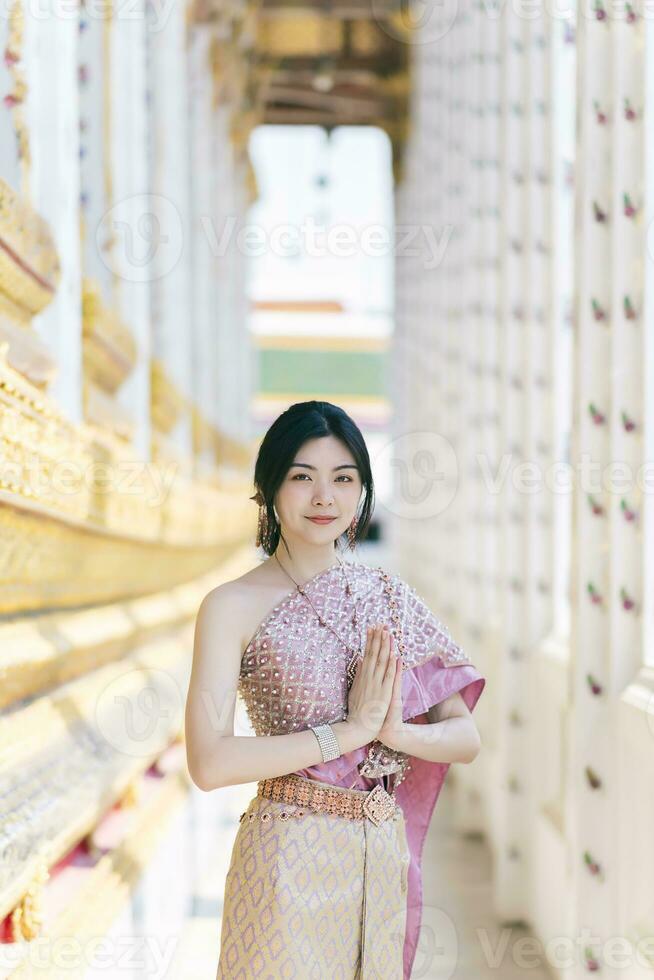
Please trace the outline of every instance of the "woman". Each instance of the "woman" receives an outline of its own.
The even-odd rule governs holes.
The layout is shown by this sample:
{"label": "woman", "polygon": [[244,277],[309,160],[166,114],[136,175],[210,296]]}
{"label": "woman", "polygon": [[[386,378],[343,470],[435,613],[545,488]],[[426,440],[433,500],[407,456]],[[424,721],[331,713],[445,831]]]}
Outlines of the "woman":
{"label": "woman", "polygon": [[[208,593],[198,610],[192,671],[186,708],[186,740],[189,769],[194,782],[204,790],[257,780],[257,793],[241,817],[226,879],[217,980],[281,977],[352,980],[408,980],[414,960],[422,911],[421,853],[430,818],[450,763],[473,761],[481,744],[471,713],[486,682],[417,593],[398,576],[338,554],[338,542],[345,533],[350,549],[364,537],[373,510],[373,483],[368,452],[360,430],[343,410],[328,402],[309,401],[293,405],[273,422],[260,446],[254,476],[259,513],[257,542],[269,557],[256,568]],[[241,692],[256,737],[233,735],[236,692]]]}

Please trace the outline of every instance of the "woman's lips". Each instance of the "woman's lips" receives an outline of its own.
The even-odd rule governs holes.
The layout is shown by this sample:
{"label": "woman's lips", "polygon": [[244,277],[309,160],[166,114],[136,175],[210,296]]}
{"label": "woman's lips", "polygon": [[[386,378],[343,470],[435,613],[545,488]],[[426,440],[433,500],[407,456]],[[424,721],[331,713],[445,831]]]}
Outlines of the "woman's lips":
{"label": "woman's lips", "polygon": [[331,522],[337,518],[334,517],[328,518],[324,517],[316,518],[318,517],[309,517],[308,519],[317,524],[327,524]]}

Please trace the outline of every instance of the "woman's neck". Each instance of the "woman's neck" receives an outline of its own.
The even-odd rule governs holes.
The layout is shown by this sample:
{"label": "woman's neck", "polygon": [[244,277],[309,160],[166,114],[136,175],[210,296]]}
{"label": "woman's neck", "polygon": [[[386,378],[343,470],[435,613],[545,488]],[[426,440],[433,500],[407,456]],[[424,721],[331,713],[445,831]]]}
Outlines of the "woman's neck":
{"label": "woman's neck", "polygon": [[330,550],[316,549],[300,552],[296,549],[292,549],[292,558],[288,554],[285,547],[277,548],[271,559],[300,585],[340,561],[335,548],[330,545]]}

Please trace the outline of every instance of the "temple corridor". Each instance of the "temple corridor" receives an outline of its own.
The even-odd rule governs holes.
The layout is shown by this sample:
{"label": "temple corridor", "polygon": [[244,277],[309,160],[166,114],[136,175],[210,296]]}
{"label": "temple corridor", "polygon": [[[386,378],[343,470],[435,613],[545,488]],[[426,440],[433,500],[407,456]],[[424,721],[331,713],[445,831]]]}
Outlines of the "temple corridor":
{"label": "temple corridor", "polygon": [[[336,403],[357,422],[371,456],[376,495],[375,515],[353,559],[400,574],[439,617],[487,683],[474,716],[482,746],[472,763],[452,765],[423,850],[424,908],[412,980],[579,980],[594,971],[604,980],[647,980],[654,972],[654,239],[654,28],[644,1],[563,5],[421,0],[111,0],[107,3],[8,0],[0,29],[0,587],[0,979],[214,980],[229,852],[253,786],[248,783],[202,792],[189,775],[184,720],[198,610],[206,594],[259,565],[253,467],[263,434],[290,404],[313,399]],[[236,734],[253,734],[239,698]]]}

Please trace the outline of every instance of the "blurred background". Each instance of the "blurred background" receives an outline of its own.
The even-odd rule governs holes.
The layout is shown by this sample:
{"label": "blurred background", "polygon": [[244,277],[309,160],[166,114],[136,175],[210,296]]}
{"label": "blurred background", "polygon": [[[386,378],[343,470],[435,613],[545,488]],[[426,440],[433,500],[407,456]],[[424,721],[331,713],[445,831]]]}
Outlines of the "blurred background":
{"label": "blurred background", "polygon": [[[183,715],[197,609],[206,592],[257,564],[253,468],[258,442],[273,419],[295,400],[328,399],[348,410],[362,428],[373,460],[377,505],[369,536],[353,557],[402,574],[446,624],[488,683],[475,716],[484,747],[473,764],[451,769],[424,851],[425,907],[413,975],[433,980],[587,975],[642,980],[654,971],[654,709],[652,461],[654,450],[652,26],[645,2],[556,7],[453,0],[435,4],[397,0],[75,0],[7,0],[0,26],[0,600],[0,977],[208,978],[216,975],[224,878],[240,813],[256,788],[247,784],[204,794],[192,785],[185,766]],[[240,703],[238,732],[250,731]]]}

